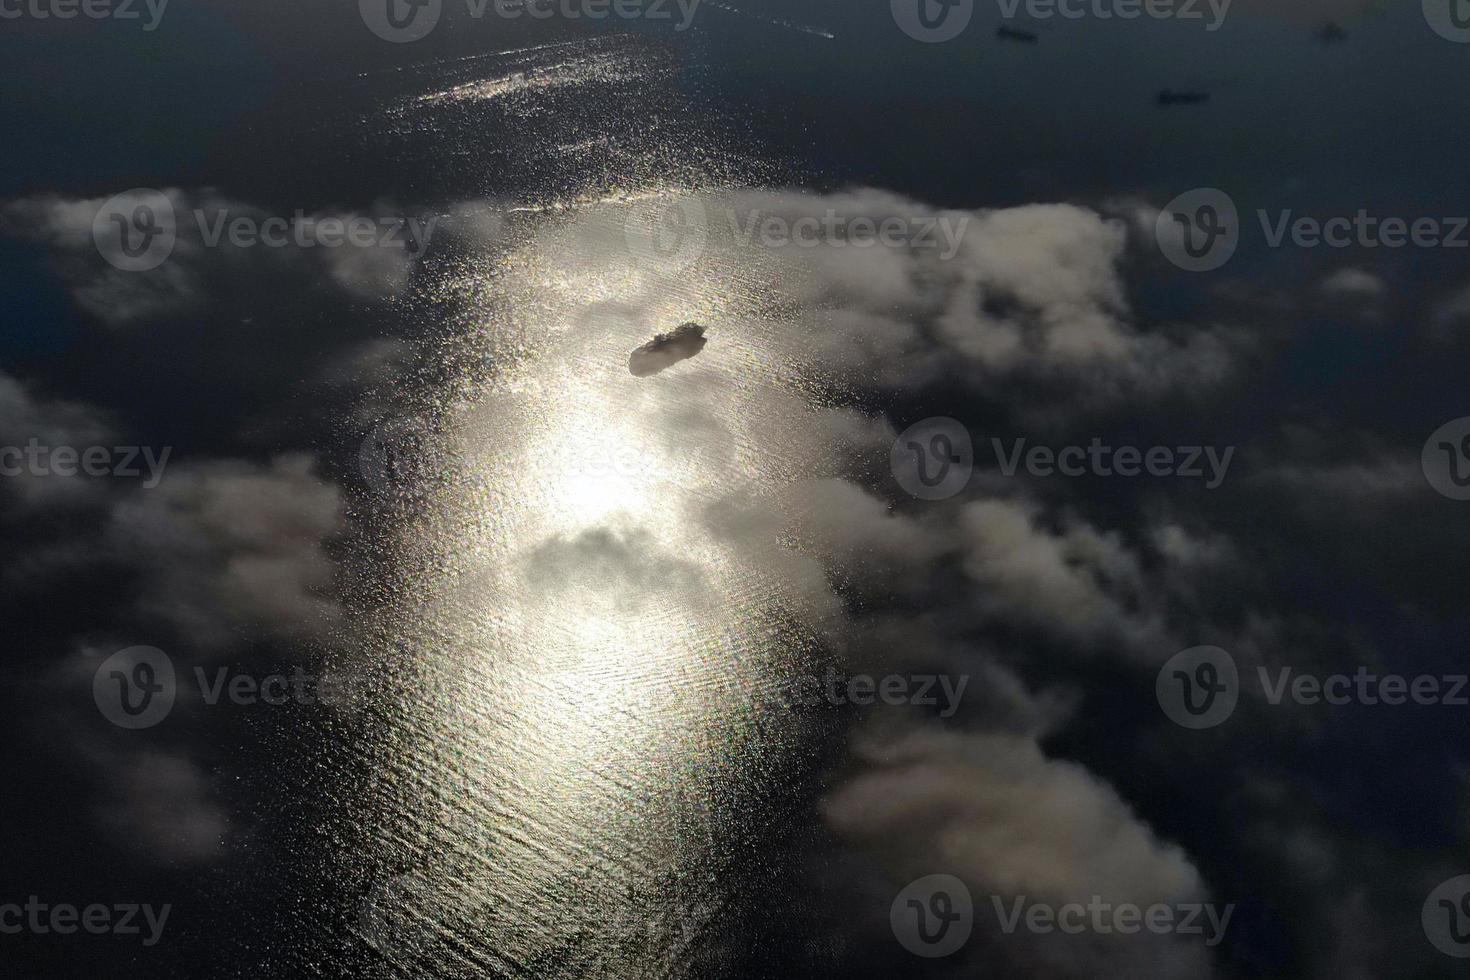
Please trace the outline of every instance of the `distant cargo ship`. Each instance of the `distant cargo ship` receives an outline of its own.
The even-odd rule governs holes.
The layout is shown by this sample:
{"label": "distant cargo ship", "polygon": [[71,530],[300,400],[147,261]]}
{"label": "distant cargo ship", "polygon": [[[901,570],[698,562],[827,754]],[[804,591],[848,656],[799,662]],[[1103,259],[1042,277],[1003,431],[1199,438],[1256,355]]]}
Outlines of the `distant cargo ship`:
{"label": "distant cargo ship", "polygon": [[696,323],[689,322],[680,325],[670,332],[656,335],[652,340],[635,349],[629,357],[629,370],[634,376],[643,377],[653,375],[679,362],[693,357],[702,351],[707,341],[705,337],[705,327]]}
{"label": "distant cargo ship", "polygon": [[1210,93],[1193,91],[1181,91],[1163,90],[1158,93],[1157,104],[1161,106],[1180,105],[1195,105],[1207,103],[1211,98]]}
{"label": "distant cargo ship", "polygon": [[1010,27],[1006,25],[1002,25],[997,28],[996,37],[1002,40],[1007,40],[1030,44],[1037,44],[1040,36],[1034,32]]}

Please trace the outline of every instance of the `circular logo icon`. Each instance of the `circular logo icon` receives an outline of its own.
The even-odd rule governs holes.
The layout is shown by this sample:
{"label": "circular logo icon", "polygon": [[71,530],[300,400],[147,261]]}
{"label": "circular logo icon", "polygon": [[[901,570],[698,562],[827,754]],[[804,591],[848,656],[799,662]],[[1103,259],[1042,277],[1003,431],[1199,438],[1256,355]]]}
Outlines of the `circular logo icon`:
{"label": "circular logo icon", "polygon": [[177,692],[175,672],[171,659],[162,651],[150,646],[133,646],[114,653],[97,668],[93,680],[93,694],[96,705],[105,718],[119,727],[127,729],[141,729],[151,727],[165,719],[173,707]]}
{"label": "circular logo icon", "polygon": [[412,489],[430,472],[438,442],[419,420],[408,418],[390,418],[379,422],[363,439],[359,451],[359,471],[370,487],[380,494],[391,495]]}
{"label": "circular logo icon", "polygon": [[1163,712],[1176,724],[1189,729],[1204,729],[1219,725],[1229,718],[1235,709],[1239,695],[1239,678],[1235,662],[1227,651],[1214,646],[1198,646],[1183,651],[1170,658],[1159,671],[1156,681],[1156,695]]}
{"label": "circular logo icon", "polygon": [[1166,205],[1156,219],[1155,236],[1161,252],[1175,266],[1190,272],[1212,271],[1224,266],[1233,256],[1240,242],[1240,226],[1237,208],[1229,194],[1214,188],[1200,188],[1181,194]]}
{"label": "circular logo icon", "polygon": [[890,453],[891,469],[899,485],[911,495],[923,500],[938,500],[952,497],[964,489],[972,475],[974,456],[970,434],[963,424],[952,418],[938,417],[923,420],[907,428],[895,441]]}
{"label": "circular logo icon", "polygon": [[1470,417],[1461,417],[1445,424],[1435,431],[1425,443],[1421,452],[1421,467],[1428,484],[1440,494],[1454,500],[1470,500]]}
{"label": "circular logo icon", "polygon": [[404,43],[417,41],[428,35],[438,23],[442,10],[442,0],[359,0],[359,10],[363,22],[372,33],[383,40],[395,43]]}
{"label": "circular logo icon", "polygon": [[966,29],[974,13],[974,0],[890,0],[891,13],[897,26],[912,39],[927,43],[936,43],[948,41],[956,37]]}
{"label": "circular logo icon", "polygon": [[387,955],[396,949],[420,947],[432,939],[437,908],[433,887],[425,876],[415,870],[378,882],[365,899],[359,910],[358,923],[363,939],[380,953]]}
{"label": "circular logo icon", "polygon": [[92,228],[94,244],[101,256],[110,264],[123,271],[138,272],[154,269],[166,261],[175,246],[177,233],[174,208],[168,197],[159,191],[145,188],[136,188],[116,195],[106,201],[95,213]]}
{"label": "circular logo icon", "polygon": [[891,927],[898,942],[915,955],[927,958],[938,958],[953,954],[965,944],[972,931],[974,919],[973,903],[969,890],[961,880],[950,874],[934,874],[917,879],[902,889],[894,900],[890,912]]}
{"label": "circular logo icon", "polygon": [[708,238],[708,223],[704,204],[695,198],[683,198],[673,201],[656,202],[652,207],[635,207],[628,216],[624,228],[627,244],[637,261],[675,271],[684,269],[696,262],[704,251]]}
{"label": "circular logo icon", "polygon": [[1456,958],[1470,958],[1470,875],[1461,875],[1443,882],[1429,894],[1421,911],[1421,923],[1426,936],[1437,949],[1448,956]]}
{"label": "circular logo icon", "polygon": [[1470,0],[1423,0],[1423,13],[1430,27],[1441,37],[1456,43],[1470,43]]}

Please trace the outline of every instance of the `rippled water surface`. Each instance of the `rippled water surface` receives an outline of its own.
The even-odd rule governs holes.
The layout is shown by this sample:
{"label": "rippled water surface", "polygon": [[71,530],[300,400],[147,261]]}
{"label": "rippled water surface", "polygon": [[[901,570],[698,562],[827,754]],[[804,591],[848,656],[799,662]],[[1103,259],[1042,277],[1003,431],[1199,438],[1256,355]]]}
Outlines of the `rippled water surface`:
{"label": "rippled water surface", "polygon": [[[382,440],[400,481],[384,516],[397,523],[380,556],[389,584],[364,588],[363,611],[333,666],[347,676],[389,665],[392,708],[344,706],[340,751],[311,776],[328,787],[323,821],[332,841],[314,867],[363,901],[347,931],[376,951],[393,975],[658,976],[686,974],[722,952],[721,934],[748,913],[746,884],[761,877],[756,846],[781,835],[813,755],[813,733],[771,694],[781,677],[818,654],[834,625],[832,599],[817,570],[783,545],[784,487],[823,468],[830,441],[811,420],[824,401],[781,315],[782,270],[735,244],[723,215],[729,191],[758,168],[728,159],[711,168],[694,117],[671,112],[631,127],[619,112],[669,97],[667,55],[635,43],[592,40],[420,68],[411,73],[420,91],[396,92],[381,101],[377,129],[476,183],[469,161],[480,148],[472,126],[493,124],[519,142],[486,154],[567,175],[563,192],[507,199],[493,243],[440,264],[426,289],[436,309],[453,311],[418,413]],[[654,334],[690,320],[707,326],[709,343],[701,354],[651,378],[630,375],[627,355]],[[669,211],[701,224],[692,247],[665,249]],[[296,968],[321,969],[328,951],[296,950]],[[600,117],[587,127],[557,116],[561,108]]]}

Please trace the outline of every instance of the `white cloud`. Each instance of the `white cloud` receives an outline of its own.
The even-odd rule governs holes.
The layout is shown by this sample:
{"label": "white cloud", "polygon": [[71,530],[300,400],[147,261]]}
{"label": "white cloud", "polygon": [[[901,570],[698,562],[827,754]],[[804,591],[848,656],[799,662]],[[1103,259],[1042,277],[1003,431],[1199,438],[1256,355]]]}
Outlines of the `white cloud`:
{"label": "white cloud", "polygon": [[788,222],[835,213],[881,220],[896,216],[915,229],[931,222],[963,232],[953,257],[945,259],[941,248],[879,247],[860,249],[838,243],[782,251],[805,275],[787,275],[788,286],[802,305],[806,336],[822,367],[839,374],[870,378],[885,386],[911,388],[945,375],[975,387],[1014,376],[1064,379],[1084,393],[1107,396],[1141,387],[1148,391],[1218,382],[1231,368],[1230,338],[1212,326],[1145,330],[1132,319],[1119,272],[1129,234],[1127,224],[1066,203],[972,212],[942,211],[883,191],[861,190],[833,196],[749,192],[733,198],[734,214],[778,214]]}
{"label": "white cloud", "polygon": [[211,651],[239,640],[244,630],[297,639],[322,635],[337,623],[341,611],[330,596],[335,567],[325,548],[326,542],[345,528],[339,489],[315,475],[310,456],[289,453],[264,466],[234,460],[175,465],[156,488],[136,491],[114,507],[107,526],[106,539],[114,554],[135,565],[145,581],[137,603],[142,611],[162,618],[192,640],[200,651]]}
{"label": "white cloud", "polygon": [[104,780],[105,796],[96,803],[95,817],[99,825],[114,839],[149,860],[162,863],[207,861],[222,855],[230,825],[223,808],[214,798],[203,764],[186,754],[153,747],[103,748],[99,742],[87,750]]}
{"label": "white cloud", "polygon": [[1436,324],[1442,327],[1456,323],[1470,317],[1470,286],[1452,294],[1435,304],[1432,315]]}
{"label": "white cloud", "polygon": [[1345,268],[1337,271],[1328,277],[1321,283],[1320,288],[1326,294],[1336,296],[1378,297],[1385,293],[1387,286],[1382,278],[1366,271],[1354,268]]}
{"label": "white cloud", "polygon": [[[269,289],[279,289],[282,275],[308,279],[322,276],[352,299],[385,302],[405,290],[419,254],[432,243],[432,229],[420,233],[428,240],[418,243],[404,221],[410,219],[420,228],[437,219],[405,215],[382,201],[363,211],[327,211],[306,215],[294,211],[278,214],[223,196],[210,187],[189,191],[169,187],[158,192],[172,206],[167,210],[154,209],[159,227],[174,233],[174,244],[160,265],[139,272],[117,268],[103,257],[93,236],[93,220],[111,198],[72,199],[49,195],[16,200],[0,205],[0,228],[16,236],[37,242],[52,252],[57,271],[70,286],[77,305],[111,327],[197,312],[206,307],[216,282],[241,277],[269,282]],[[374,221],[373,245],[344,240],[328,246],[314,236],[326,221],[346,222],[363,218]],[[485,235],[487,226],[466,210],[451,216],[463,218],[463,235]],[[234,241],[236,222],[244,223],[242,244]],[[131,199],[124,192],[116,205],[125,211]],[[150,198],[133,195],[139,202],[156,203]]]}
{"label": "white cloud", "polygon": [[1167,649],[1169,640],[1158,615],[1149,610],[1150,598],[1162,594],[1156,583],[1146,582],[1136,556],[1113,534],[1102,533],[1083,522],[1062,517],[1057,532],[1042,527],[1035,507],[1008,500],[989,500],[966,504],[959,522],[963,568],[979,588],[976,597],[977,606],[991,617],[1020,620],[1037,629],[1089,645],[1126,638],[1133,648]]}
{"label": "white cloud", "polygon": [[890,733],[863,742],[858,753],[867,766],[859,776],[830,795],[823,804],[824,815],[837,833],[893,850],[901,858],[910,850],[929,856],[984,887],[1058,901],[1085,900],[1092,895],[1142,904],[1198,900],[1206,893],[1199,874],[1179,847],[1160,841],[1111,788],[1076,763],[1046,758],[1031,738],[1002,734],[966,735],[933,731],[915,731],[894,739]]}

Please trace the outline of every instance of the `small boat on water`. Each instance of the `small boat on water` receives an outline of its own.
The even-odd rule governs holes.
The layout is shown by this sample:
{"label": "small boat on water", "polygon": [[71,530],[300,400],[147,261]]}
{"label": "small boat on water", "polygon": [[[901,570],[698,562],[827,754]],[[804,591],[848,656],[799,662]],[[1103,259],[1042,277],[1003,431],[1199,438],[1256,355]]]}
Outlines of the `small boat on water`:
{"label": "small boat on water", "polygon": [[1159,92],[1157,96],[1157,105],[1162,106],[1185,105],[1198,105],[1208,103],[1211,97],[1210,93],[1199,91],[1176,91],[1167,89]]}
{"label": "small boat on water", "polygon": [[706,328],[700,324],[687,322],[666,333],[656,334],[652,340],[635,349],[629,357],[629,372],[637,377],[646,377],[660,372],[679,362],[693,357],[702,351],[707,341],[704,335]]}

